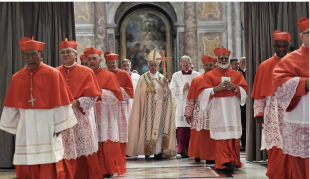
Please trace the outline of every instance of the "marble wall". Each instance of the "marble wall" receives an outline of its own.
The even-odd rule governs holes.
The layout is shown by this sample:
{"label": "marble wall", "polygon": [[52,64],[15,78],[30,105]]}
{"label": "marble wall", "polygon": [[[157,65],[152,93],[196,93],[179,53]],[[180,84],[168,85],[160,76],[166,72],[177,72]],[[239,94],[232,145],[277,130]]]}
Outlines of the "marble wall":
{"label": "marble wall", "polygon": [[[82,55],[84,49],[93,46],[103,51],[103,54],[106,50],[106,21],[105,2],[75,2],[74,4],[75,22],[76,36],[78,56],[77,60],[80,64],[80,55]],[[105,63],[102,59],[101,66],[105,68]]]}
{"label": "marble wall", "polygon": [[[177,22],[172,25],[176,26],[176,38],[171,40],[176,42],[176,51],[174,56],[178,59],[185,54],[191,57],[195,66],[202,72],[201,57],[208,54],[214,57],[213,48],[224,46],[231,51],[231,57],[235,57],[239,58],[245,56],[244,51],[244,43],[242,39],[243,3],[235,2],[171,2],[172,6],[177,14]],[[115,41],[115,35],[118,34],[117,27],[121,24],[115,24],[114,21],[115,13],[122,2],[75,2],[75,15],[76,31],[78,47],[78,57],[82,54],[82,50],[92,45],[104,52],[117,50],[118,42]],[[174,71],[179,70],[179,66],[176,65]],[[105,67],[104,61],[101,66]],[[109,14],[114,12],[114,14]]]}

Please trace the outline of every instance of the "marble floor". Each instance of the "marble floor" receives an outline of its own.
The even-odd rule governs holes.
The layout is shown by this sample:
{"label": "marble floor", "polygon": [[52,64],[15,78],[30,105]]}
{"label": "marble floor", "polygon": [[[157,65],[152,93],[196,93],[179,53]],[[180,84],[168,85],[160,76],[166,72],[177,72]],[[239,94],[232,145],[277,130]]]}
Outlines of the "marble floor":
{"label": "marble floor", "polygon": [[[233,174],[229,175],[214,170],[214,164],[205,164],[205,161],[201,161],[200,163],[195,163],[193,158],[182,159],[178,156],[174,158],[168,159],[158,160],[154,160],[151,155],[150,159],[145,159],[144,156],[139,156],[136,158],[127,158],[127,173],[123,175],[110,177],[111,178],[128,179],[143,178],[141,179],[170,178],[174,179],[179,178],[187,179],[196,178],[202,179],[207,178],[224,178],[247,179],[268,179],[265,175],[266,171],[266,162],[258,162],[254,163],[245,161],[245,153],[241,151],[241,162],[245,165],[240,169],[235,170]],[[15,173],[14,169],[0,169],[0,179],[11,179],[15,178]]]}

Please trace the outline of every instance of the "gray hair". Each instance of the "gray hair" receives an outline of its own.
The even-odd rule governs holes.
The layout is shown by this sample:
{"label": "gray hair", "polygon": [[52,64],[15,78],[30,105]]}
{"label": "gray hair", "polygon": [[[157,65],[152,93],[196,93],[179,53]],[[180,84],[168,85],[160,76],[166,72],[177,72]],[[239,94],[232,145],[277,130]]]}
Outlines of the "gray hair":
{"label": "gray hair", "polygon": [[245,57],[241,57],[238,61],[239,64],[242,59],[246,60],[246,58]]}
{"label": "gray hair", "polygon": [[[77,50],[70,48],[69,49],[71,50],[75,53],[77,53]],[[59,54],[60,54],[62,50],[63,49],[59,50]]]}
{"label": "gray hair", "polygon": [[183,59],[184,60],[187,59],[190,64],[191,62],[191,58],[189,56],[185,55],[183,55],[180,60],[181,63]]}

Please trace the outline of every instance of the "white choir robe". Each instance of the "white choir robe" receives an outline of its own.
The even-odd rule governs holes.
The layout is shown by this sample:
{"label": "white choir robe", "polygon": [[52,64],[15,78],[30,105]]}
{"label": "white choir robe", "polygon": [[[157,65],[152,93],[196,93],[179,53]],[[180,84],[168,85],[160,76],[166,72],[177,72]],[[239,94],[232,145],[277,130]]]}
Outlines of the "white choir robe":
{"label": "white choir robe", "polygon": [[78,157],[91,155],[98,151],[98,137],[96,123],[95,121],[94,108],[95,103],[98,97],[86,97],[82,96],[77,99],[80,103],[79,107],[83,109],[84,114],[77,108],[73,110],[78,122],[77,125],[62,132],[62,137],[64,149],[64,159],[70,160],[71,159],[77,159]]}
{"label": "white choir robe", "polygon": [[117,117],[118,128],[119,136],[119,142],[122,143],[127,143],[128,141],[128,124],[130,115],[129,106],[129,99],[131,98],[129,94],[127,94],[125,90],[121,87],[120,88],[122,93],[123,101],[118,101],[118,102],[115,106],[116,111],[118,116]]}
{"label": "white choir robe", "polygon": [[[136,89],[136,87],[137,86],[140,76],[140,75],[136,73],[131,73],[131,78],[133,83],[134,93]],[[131,97],[129,100],[129,115],[130,117],[133,101],[133,100]]]}
{"label": "white choir robe", "polygon": [[170,83],[170,87],[172,95],[175,98],[176,102],[176,116],[175,114],[176,127],[190,127],[190,126],[186,121],[184,116],[186,104],[187,96],[189,89],[183,91],[183,89],[184,85],[187,81],[189,84],[190,85],[193,78],[199,75],[199,73],[195,71],[192,71],[191,75],[183,75],[181,70],[173,74],[172,79]]}
{"label": "white choir robe", "polygon": [[[33,165],[42,164],[55,163],[62,159],[63,155],[61,153],[63,150],[62,145],[56,145],[59,146],[55,148],[56,135],[55,134],[72,127],[77,124],[77,120],[74,114],[70,104],[63,106],[58,106],[54,108],[50,109],[29,109],[13,108],[4,106],[1,118],[0,125],[0,129],[8,132],[12,134],[16,134],[15,151],[13,162],[14,165]],[[61,142],[61,133],[57,138],[57,142]]]}
{"label": "white choir robe", "polygon": [[241,116],[240,105],[243,106],[246,101],[247,95],[244,89],[239,86],[241,98],[235,96],[229,97],[214,97],[209,100],[210,96],[214,95],[213,88],[207,88],[203,90],[200,94],[198,98],[200,105],[200,110],[204,110],[208,108],[210,113],[209,115],[210,120],[209,122],[210,136],[212,139],[219,140],[234,139],[238,139],[242,136]]}
{"label": "white choir robe", "polygon": [[95,107],[95,112],[96,120],[98,135],[99,142],[108,142],[106,141],[110,140],[113,142],[119,142],[118,122],[117,121],[118,116],[115,107],[115,105],[117,105],[119,100],[115,96],[113,92],[109,90],[103,89],[101,89],[102,93],[101,100],[96,102]]}
{"label": "white choir robe", "polygon": [[278,101],[284,110],[284,118],[283,141],[283,153],[296,157],[307,158],[309,157],[309,92],[305,95],[301,96],[300,100],[297,105],[292,111],[288,112],[286,110],[295,94],[298,86],[300,77],[293,77],[285,83],[278,87],[274,93]]}

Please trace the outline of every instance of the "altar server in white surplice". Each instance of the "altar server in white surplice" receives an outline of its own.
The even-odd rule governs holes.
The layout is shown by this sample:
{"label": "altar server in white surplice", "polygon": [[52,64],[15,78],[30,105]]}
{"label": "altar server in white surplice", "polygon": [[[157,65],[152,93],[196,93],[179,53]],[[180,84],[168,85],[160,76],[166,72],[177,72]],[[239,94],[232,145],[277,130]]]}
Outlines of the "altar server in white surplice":
{"label": "altar server in white surplice", "polygon": [[172,94],[176,101],[176,113],[175,118],[177,130],[177,137],[178,149],[177,153],[180,154],[184,158],[188,158],[187,152],[188,152],[189,143],[190,135],[190,126],[186,121],[184,115],[187,97],[187,96],[191,82],[193,78],[199,75],[199,73],[191,69],[191,58],[188,56],[184,55],[183,57],[182,55],[180,62],[182,70],[174,73],[171,81],[170,86]]}
{"label": "altar server in white surplice", "polygon": [[[134,91],[136,90],[136,87],[138,83],[140,76],[137,72],[136,70],[130,71],[132,66],[131,65],[131,61],[128,59],[123,59],[121,62],[121,69],[128,72],[132,80]],[[129,105],[130,109],[129,110],[130,112],[129,115],[131,112],[133,102],[133,98],[130,98],[129,101]]]}

